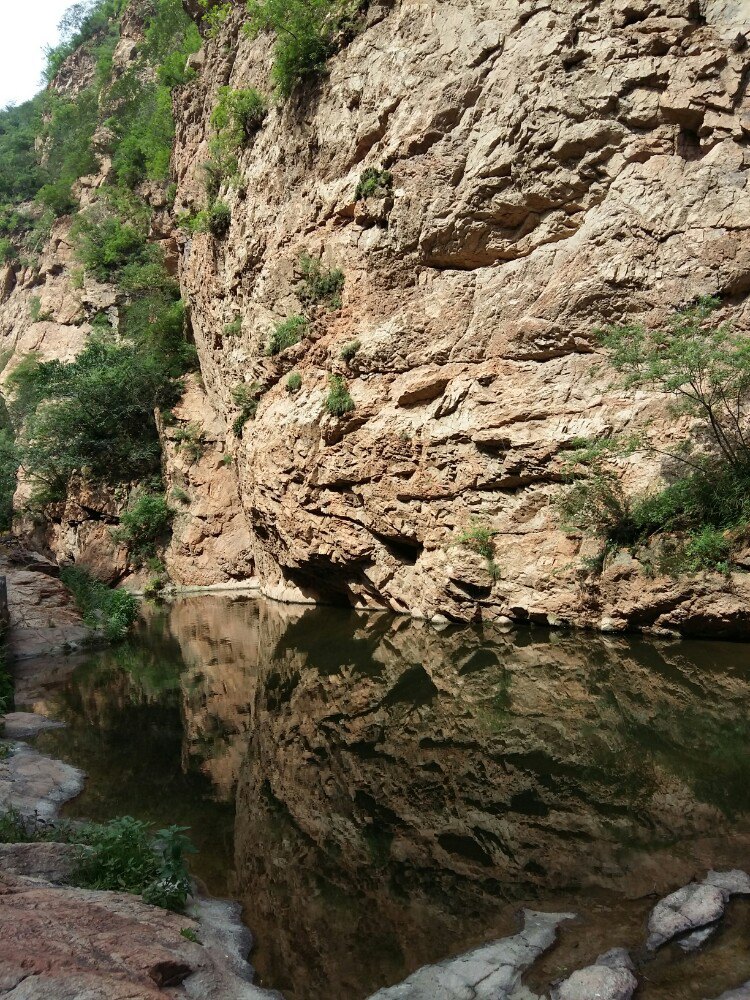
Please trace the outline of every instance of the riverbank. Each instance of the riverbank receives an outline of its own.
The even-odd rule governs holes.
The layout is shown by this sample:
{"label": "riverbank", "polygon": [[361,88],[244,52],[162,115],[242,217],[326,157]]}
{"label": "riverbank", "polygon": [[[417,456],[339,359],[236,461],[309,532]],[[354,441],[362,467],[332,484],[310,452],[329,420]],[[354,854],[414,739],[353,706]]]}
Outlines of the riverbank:
{"label": "riverbank", "polygon": [[[667,895],[698,872],[698,884],[712,866],[732,868],[746,856],[747,830],[721,813],[724,804],[742,812],[742,752],[725,753],[748,701],[740,647],[579,636],[539,631],[444,629],[389,616],[290,607],[240,594],[203,595],[160,608],[146,606],[129,642],[58,659],[45,657],[18,661],[19,705],[65,721],[68,727],[46,725],[36,748],[44,757],[86,770],[91,777],[79,797],[66,806],[66,817],[105,821],[124,812],[157,825],[190,825],[197,844],[196,873],[212,893],[226,893],[243,906],[246,924],[258,935],[261,984],[282,989],[287,1000],[453,997],[438,990],[470,970],[479,977],[472,987],[502,969],[525,997],[549,996],[554,984],[594,967],[589,976],[642,983],[644,1000],[715,998],[750,974],[744,967],[747,903],[733,902],[705,948],[685,963],[680,948],[667,942],[656,956],[642,955],[649,916],[660,895]],[[48,854],[14,847],[0,868],[16,879],[33,875],[54,884],[67,845],[47,846]],[[550,943],[533,955],[520,943],[539,939],[538,914],[577,914],[541,936]],[[233,842],[221,856],[211,853],[225,834],[218,802],[231,803]],[[15,741],[35,740],[38,723],[32,716],[10,719]],[[619,953],[614,967],[596,961],[617,945],[633,955],[634,972]],[[227,888],[213,888],[212,872],[232,873]],[[531,939],[512,913],[524,906]],[[711,762],[708,784],[693,751]],[[699,994],[684,991],[693,968]],[[404,959],[394,965],[387,947],[399,947]],[[85,926],[65,931],[86,938]],[[511,880],[519,881],[514,906]]]}

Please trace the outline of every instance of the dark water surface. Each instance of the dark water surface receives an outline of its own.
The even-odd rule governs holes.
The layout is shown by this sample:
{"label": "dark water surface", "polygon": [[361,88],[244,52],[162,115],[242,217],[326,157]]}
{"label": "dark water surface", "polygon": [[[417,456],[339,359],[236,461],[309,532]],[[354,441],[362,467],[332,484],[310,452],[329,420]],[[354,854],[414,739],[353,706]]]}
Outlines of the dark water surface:
{"label": "dark water surface", "polygon": [[[750,866],[750,646],[704,642],[651,641],[555,632],[435,627],[410,620],[329,609],[294,609],[259,600],[215,595],[182,599],[164,610],[146,609],[138,634],[123,647],[90,654],[78,666],[26,680],[26,704],[65,720],[69,728],[41,736],[39,747],[87,770],[90,780],[66,814],[101,819],[127,813],[156,822],[188,825],[199,851],[192,870],[211,892],[240,898],[257,943],[253,958],[261,979],[294,1000],[359,1000],[422,965],[515,929],[514,914],[522,903],[544,909],[573,909],[580,915],[528,977],[537,989],[615,945],[641,946],[646,915],[657,897],[713,867]],[[667,950],[645,968],[646,981],[638,997],[701,1000],[750,979],[750,902],[734,902],[721,932],[701,955],[687,958]]]}

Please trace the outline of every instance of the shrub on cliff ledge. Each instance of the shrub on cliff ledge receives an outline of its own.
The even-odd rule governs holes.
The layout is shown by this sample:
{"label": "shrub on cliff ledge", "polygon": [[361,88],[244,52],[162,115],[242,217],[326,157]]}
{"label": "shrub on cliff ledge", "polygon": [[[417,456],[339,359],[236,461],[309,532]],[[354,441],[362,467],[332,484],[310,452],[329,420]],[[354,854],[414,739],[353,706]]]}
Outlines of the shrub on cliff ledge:
{"label": "shrub on cliff ledge", "polygon": [[306,319],[301,316],[293,316],[276,327],[271,336],[266,350],[267,354],[273,356],[298,343],[305,333],[308,324]]}
{"label": "shrub on cliff ledge", "polygon": [[325,268],[322,259],[303,253],[299,259],[299,263],[302,276],[302,286],[300,292],[300,298],[308,302],[326,304],[332,309],[340,309],[342,302],[341,295],[345,282],[344,272],[339,268]]}
{"label": "shrub on cliff ledge", "polygon": [[616,459],[624,449],[617,441],[603,442],[574,451],[570,467],[573,484],[558,503],[565,524],[602,538],[606,546],[650,547],[640,556],[665,572],[692,572],[712,568],[724,570],[730,565],[732,547],[746,537],[750,527],[750,337],[736,333],[728,323],[717,324],[711,320],[720,303],[714,298],[703,298],[693,305],[676,311],[664,328],[649,330],[638,324],[615,326],[596,332],[625,389],[649,389],[665,396],[674,415],[693,417],[676,449],[666,451],[650,440],[648,426],[626,448],[665,457],[683,472],[664,488],[633,497],[626,495],[616,469]]}
{"label": "shrub on cliff ledge", "polygon": [[355,409],[355,404],[349,392],[346,382],[341,376],[335,375],[329,376],[329,392],[324,403],[329,414],[336,417],[342,417]]}
{"label": "shrub on cliff ledge", "polygon": [[267,113],[267,102],[263,95],[256,89],[233,90],[229,87],[222,87],[219,92],[219,100],[211,118],[211,123],[224,143],[231,149],[238,149],[245,145],[262,125]]}
{"label": "shrub on cliff ledge", "polygon": [[120,517],[120,526],[113,534],[116,540],[124,542],[128,547],[131,556],[137,564],[141,564],[149,557],[154,556],[159,542],[166,542],[170,532],[174,512],[169,506],[163,495],[145,492],[141,492]]}
{"label": "shrub on cliff ledge", "polygon": [[362,4],[360,0],[247,0],[248,23],[245,29],[253,36],[264,30],[274,31],[276,38],[273,78],[281,97],[288,97],[300,82],[322,72],[327,60],[337,49],[344,38]]}

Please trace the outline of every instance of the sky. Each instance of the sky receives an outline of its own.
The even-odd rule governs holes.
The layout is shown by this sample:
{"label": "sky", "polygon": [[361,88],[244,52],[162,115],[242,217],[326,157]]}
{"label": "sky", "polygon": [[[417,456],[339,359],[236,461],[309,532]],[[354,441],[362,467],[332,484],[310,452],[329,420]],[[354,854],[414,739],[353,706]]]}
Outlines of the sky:
{"label": "sky", "polygon": [[72,5],[73,0],[14,0],[13,4],[5,0],[2,15],[2,30],[0,34],[0,108],[12,103],[21,103],[35,95],[42,87],[41,75],[44,63],[43,48],[57,43],[57,26],[65,10]]}

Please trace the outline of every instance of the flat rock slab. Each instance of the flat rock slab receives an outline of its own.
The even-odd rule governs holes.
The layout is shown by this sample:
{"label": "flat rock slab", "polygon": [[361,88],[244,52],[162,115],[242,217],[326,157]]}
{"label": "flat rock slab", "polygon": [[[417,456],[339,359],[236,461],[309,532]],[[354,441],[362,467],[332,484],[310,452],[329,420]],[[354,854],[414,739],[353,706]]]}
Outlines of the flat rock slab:
{"label": "flat rock slab", "polygon": [[37,816],[46,820],[53,819],[62,804],[79,794],[83,790],[85,776],[84,772],[60,761],[48,758],[25,743],[13,744],[9,758],[0,761],[0,812],[13,808],[25,816]]}
{"label": "flat rock slab", "polygon": [[36,713],[26,712],[13,712],[5,714],[3,733],[6,739],[23,740],[32,738],[47,730],[64,728],[65,724]]}
{"label": "flat rock slab", "polygon": [[[554,943],[558,926],[563,921],[575,917],[569,913],[545,913],[523,910],[523,928],[517,935],[499,940],[438,964],[421,968],[400,984],[378,991],[369,1000],[507,1000],[519,994],[521,976],[543,952]],[[532,996],[524,989],[524,996]]]}
{"label": "flat rock slab", "polygon": [[54,884],[63,884],[69,881],[70,873],[81,849],[78,845],[50,842],[32,843],[0,844],[0,872],[43,879]]}
{"label": "flat rock slab", "polygon": [[[26,878],[0,873],[0,995],[9,1000],[160,1000],[187,997],[203,1000],[271,1000],[279,995],[260,989],[236,975],[221,946],[190,916],[168,912],[127,894],[51,886],[42,880]],[[188,940],[179,932],[189,928],[206,945]]]}
{"label": "flat rock slab", "polygon": [[647,948],[653,951],[676,938],[683,950],[693,951],[706,941],[723,915],[729,900],[733,895],[750,895],[750,877],[744,872],[737,869],[724,872],[711,871],[702,882],[689,884],[666,897],[657,903],[649,918]]}
{"label": "flat rock slab", "polygon": [[594,964],[584,969],[577,971],[551,991],[551,1000],[624,1000],[630,1000],[638,985],[634,972],[633,964],[627,952],[623,949],[615,949],[598,957]]}

